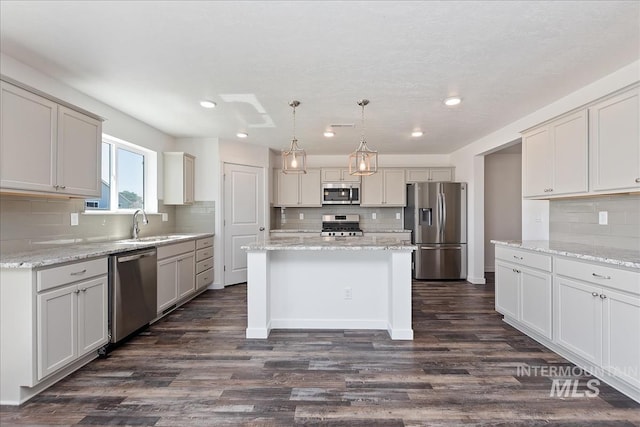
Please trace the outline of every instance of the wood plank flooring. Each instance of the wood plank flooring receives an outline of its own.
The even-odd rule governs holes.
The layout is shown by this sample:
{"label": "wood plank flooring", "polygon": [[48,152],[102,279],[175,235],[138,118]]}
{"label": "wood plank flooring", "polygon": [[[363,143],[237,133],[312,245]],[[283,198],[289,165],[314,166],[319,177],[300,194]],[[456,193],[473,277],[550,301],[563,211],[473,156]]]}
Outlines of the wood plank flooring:
{"label": "wood plank flooring", "polygon": [[[391,341],[386,331],[273,331],[268,340],[246,340],[246,285],[206,292],[111,353],[108,358],[96,360],[20,407],[0,407],[0,425],[33,425],[264,426],[438,426],[463,425],[489,426],[504,425],[548,426],[640,426],[640,405],[602,383],[597,397],[549,397],[553,377],[518,375],[518,366],[559,367],[573,365],[504,323],[494,309],[493,285],[476,286],[463,282],[415,282],[413,296],[415,341]],[[580,376],[580,390],[585,391],[588,377]]]}

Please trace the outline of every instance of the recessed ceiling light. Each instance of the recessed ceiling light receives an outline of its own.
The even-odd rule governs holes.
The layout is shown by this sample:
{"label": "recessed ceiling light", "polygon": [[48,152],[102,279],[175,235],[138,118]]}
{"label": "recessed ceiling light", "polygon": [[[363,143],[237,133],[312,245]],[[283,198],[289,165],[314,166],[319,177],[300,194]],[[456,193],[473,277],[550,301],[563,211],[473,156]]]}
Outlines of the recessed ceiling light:
{"label": "recessed ceiling light", "polygon": [[460,97],[455,96],[453,97],[449,97],[447,98],[443,101],[445,105],[450,107],[459,105],[460,104],[462,100]]}
{"label": "recessed ceiling light", "polygon": [[239,138],[246,138],[248,137],[248,133],[244,132],[239,132],[235,135]]}
{"label": "recessed ceiling light", "polygon": [[423,132],[419,130],[415,130],[417,131],[413,131],[411,134],[412,137],[419,137],[423,136]]}
{"label": "recessed ceiling light", "polygon": [[327,130],[329,131],[325,131],[323,134],[325,137],[330,138],[335,136],[335,132],[331,130]]}
{"label": "recessed ceiling light", "polygon": [[200,105],[204,108],[206,108],[211,109],[216,107],[218,105],[214,102],[209,100],[202,100],[201,102],[200,100]]}

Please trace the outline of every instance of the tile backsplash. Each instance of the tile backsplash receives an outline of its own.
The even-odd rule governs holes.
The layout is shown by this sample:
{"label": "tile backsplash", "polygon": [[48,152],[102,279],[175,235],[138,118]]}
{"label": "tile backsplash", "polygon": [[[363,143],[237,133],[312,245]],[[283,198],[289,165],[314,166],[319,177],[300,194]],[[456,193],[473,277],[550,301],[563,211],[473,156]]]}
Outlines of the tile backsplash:
{"label": "tile backsplash", "polygon": [[[551,200],[549,211],[549,231],[550,239],[569,242],[608,246],[625,249],[640,250],[640,195],[636,194],[615,195],[558,200]],[[599,212],[607,212],[608,224],[604,225],[599,224]]]}
{"label": "tile backsplash", "polygon": [[[86,242],[122,239],[131,237],[132,214],[113,214],[85,213],[83,199],[60,199],[1,195],[0,200],[0,253],[14,252]],[[163,222],[161,214],[148,214],[149,224],[140,226],[140,236],[146,236],[178,232],[213,232],[215,210],[213,202],[199,202],[189,207],[180,207],[164,205],[159,201],[159,212],[168,213],[168,221]],[[79,213],[79,222],[77,226],[71,226],[71,213]]]}
{"label": "tile backsplash", "polygon": [[[400,230],[404,228],[402,217],[403,208],[380,208],[336,205],[334,206],[325,206],[318,208],[273,208],[271,215],[272,223],[272,229],[297,230],[295,229],[320,230],[322,226],[322,215],[329,214],[336,214],[340,215],[349,214],[360,214],[360,226],[364,231],[387,230]],[[376,213],[376,219],[372,219],[372,213]],[[396,219],[396,214],[400,214],[400,219]],[[300,214],[303,214],[304,218],[300,220]]]}

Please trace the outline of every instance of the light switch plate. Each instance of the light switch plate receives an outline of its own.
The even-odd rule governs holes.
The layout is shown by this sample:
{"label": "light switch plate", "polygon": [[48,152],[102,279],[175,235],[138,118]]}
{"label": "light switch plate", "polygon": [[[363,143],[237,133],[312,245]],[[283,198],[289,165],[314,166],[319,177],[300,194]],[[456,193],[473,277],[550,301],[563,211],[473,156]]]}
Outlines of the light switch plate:
{"label": "light switch plate", "polygon": [[402,213],[398,212],[396,214],[396,220],[400,220],[401,218],[401,214]]}
{"label": "light switch plate", "polygon": [[163,222],[167,222],[169,220],[168,215],[168,213],[164,213],[160,214],[162,215],[162,220]]}
{"label": "light switch plate", "polygon": [[70,216],[70,225],[73,226],[78,226],[79,224],[79,214],[77,213],[71,213]]}
{"label": "light switch plate", "polygon": [[300,220],[304,220],[304,213],[299,213],[299,218]]}
{"label": "light switch plate", "polygon": [[377,215],[374,211],[371,215],[371,217],[374,221],[377,217]]}
{"label": "light switch plate", "polygon": [[599,224],[602,225],[607,225],[608,223],[608,211],[599,211]]}

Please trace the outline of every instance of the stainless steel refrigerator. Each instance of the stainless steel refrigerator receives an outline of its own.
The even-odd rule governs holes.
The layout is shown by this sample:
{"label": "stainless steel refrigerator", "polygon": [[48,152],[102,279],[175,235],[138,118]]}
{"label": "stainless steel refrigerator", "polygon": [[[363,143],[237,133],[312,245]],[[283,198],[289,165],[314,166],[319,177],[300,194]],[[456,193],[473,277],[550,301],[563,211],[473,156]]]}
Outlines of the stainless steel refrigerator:
{"label": "stainless steel refrigerator", "polygon": [[420,280],[466,279],[467,271],[467,183],[439,182],[407,183],[407,206],[404,213],[405,229],[411,230],[412,243],[418,246],[418,250],[413,254],[413,278]]}

